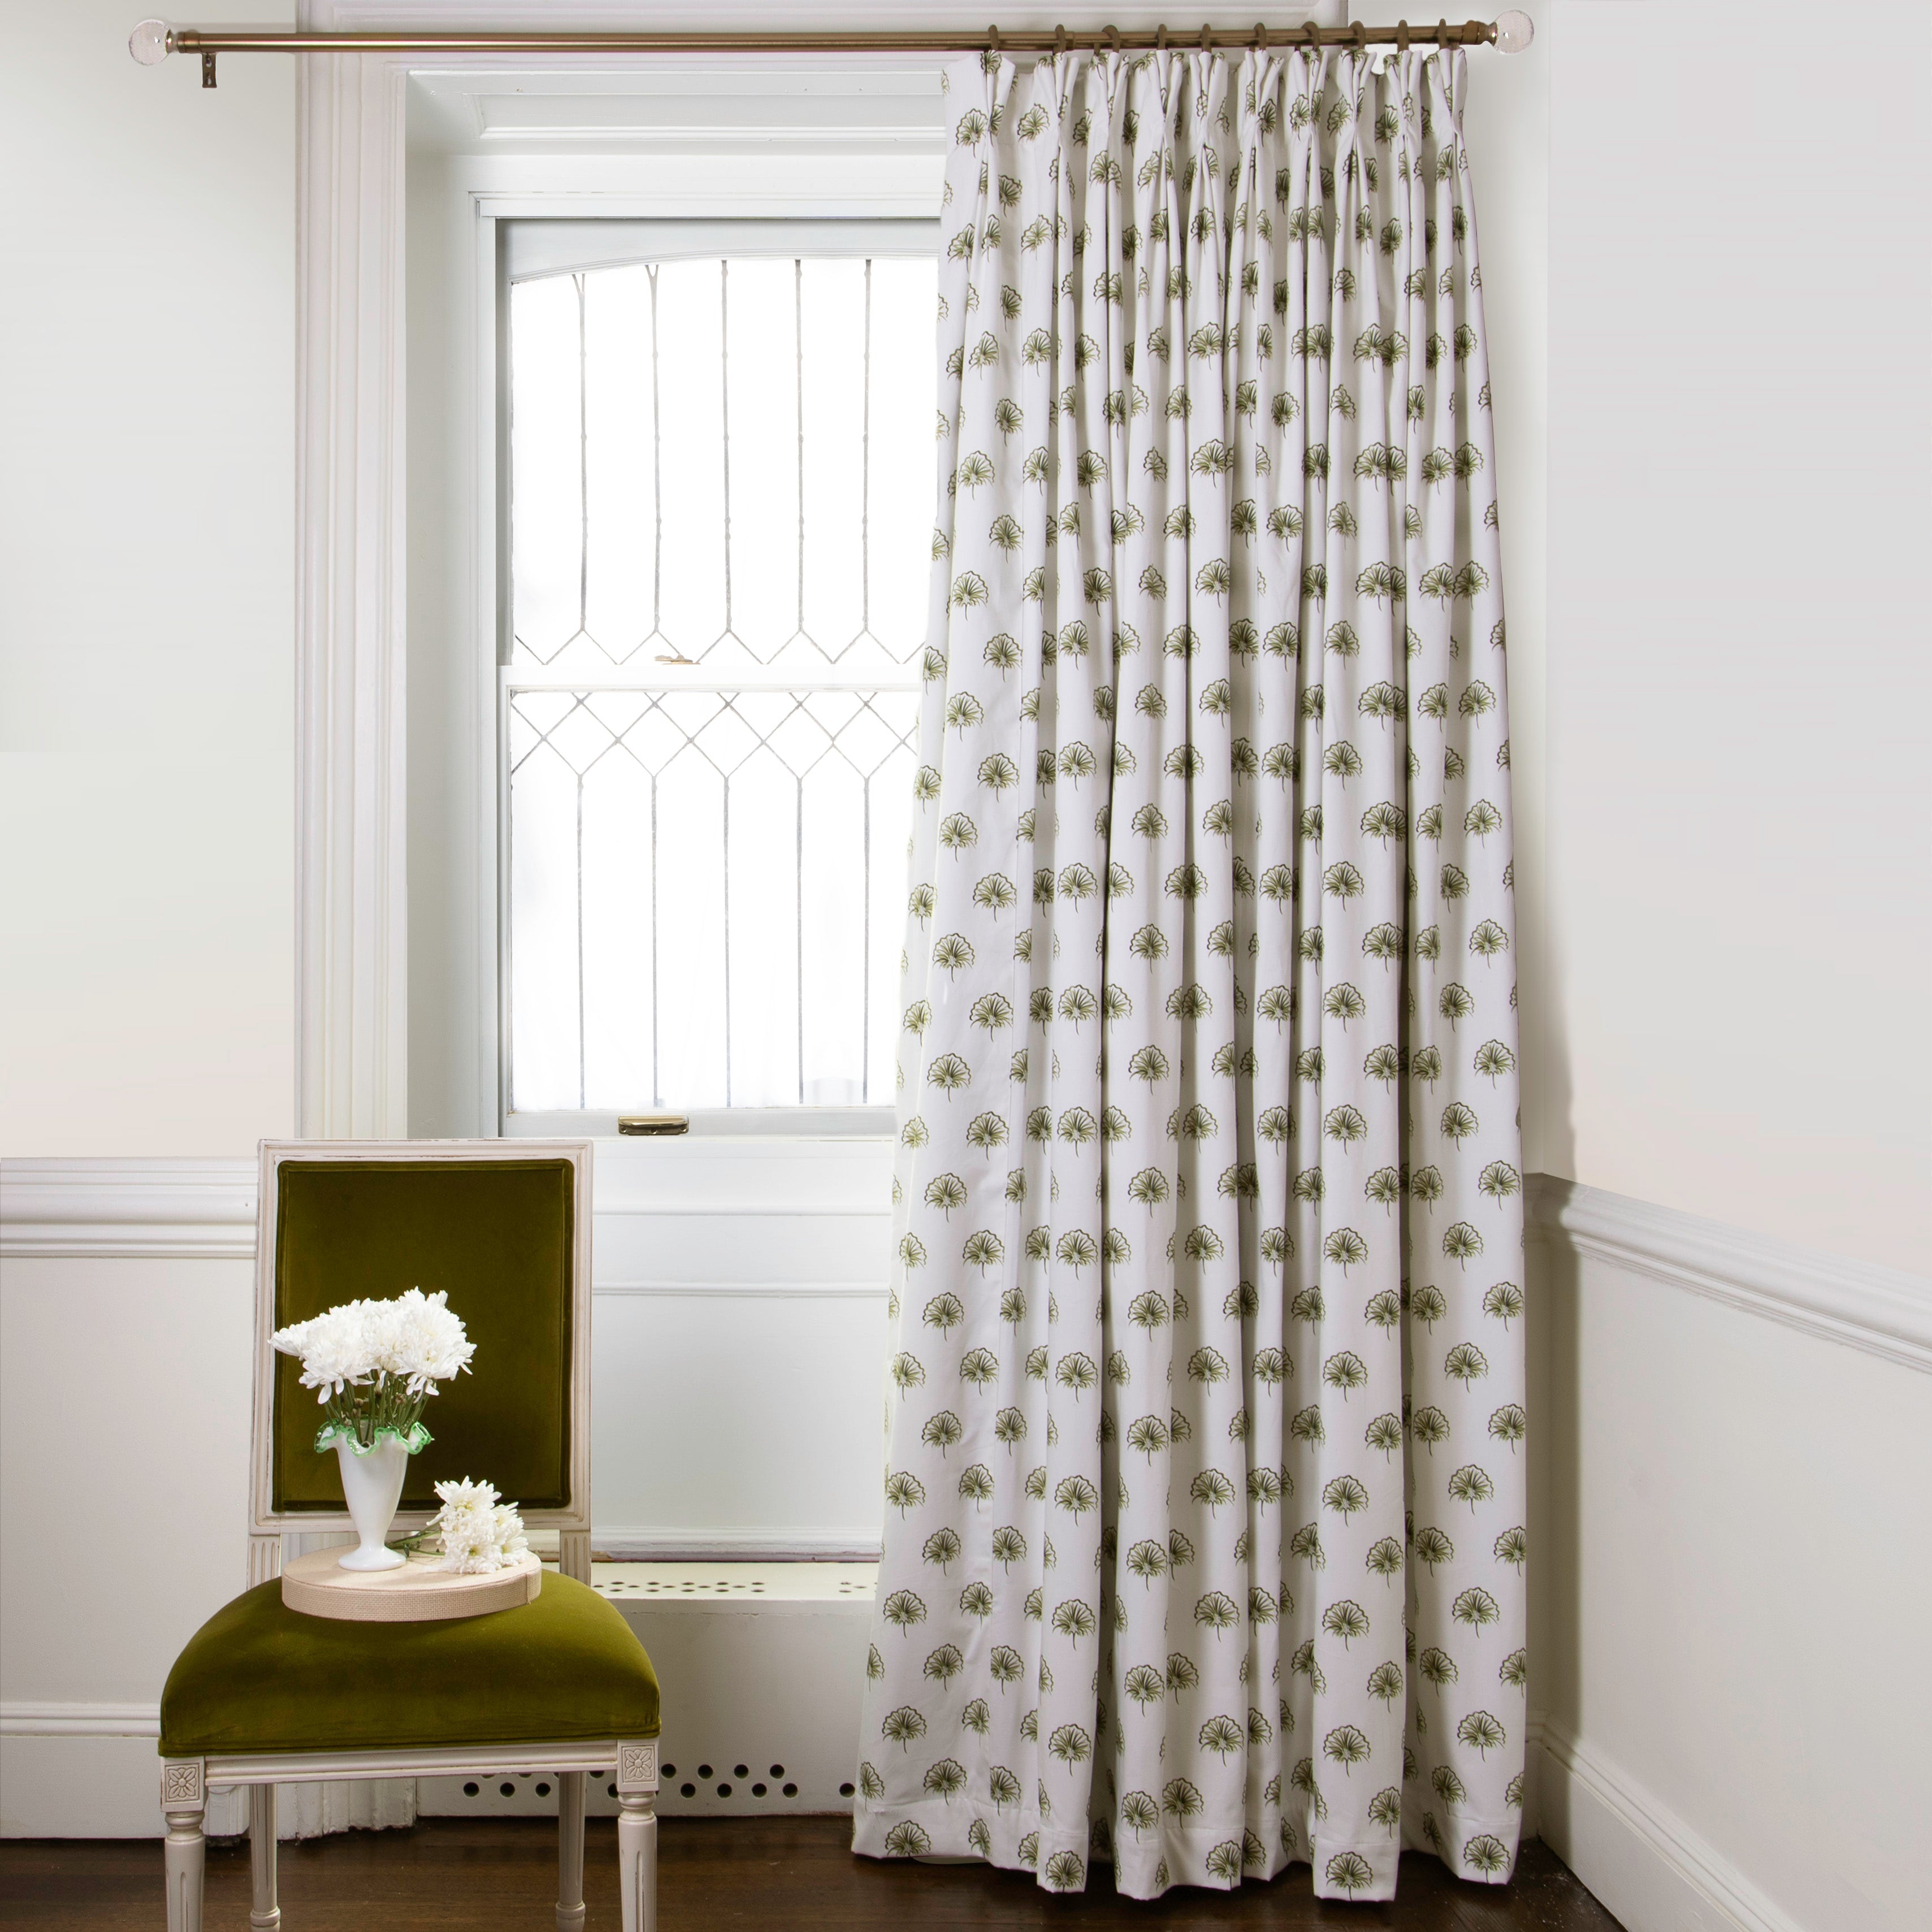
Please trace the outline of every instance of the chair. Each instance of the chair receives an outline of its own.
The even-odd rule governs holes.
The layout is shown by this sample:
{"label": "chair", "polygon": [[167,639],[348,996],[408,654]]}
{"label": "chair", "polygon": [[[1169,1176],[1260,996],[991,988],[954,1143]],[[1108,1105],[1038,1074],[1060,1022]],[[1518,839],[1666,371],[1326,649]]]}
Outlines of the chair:
{"label": "chair", "polygon": [[[590,1147],[587,1142],[264,1142],[260,1149],[249,1588],[193,1636],[171,1670],[161,1702],[162,1804],[169,1932],[201,1932],[206,1807],[210,1790],[248,1786],[256,1932],[277,1928],[275,1784],[279,1781],[546,1772],[559,1787],[560,1932],[582,1927],[585,1775],[615,1772],[623,1932],[655,1932],[658,1697],[652,1666],[620,1612],[590,1588]],[[292,1360],[272,1350],[274,1330],[356,1296],[388,1297],[412,1286],[446,1289],[477,1346],[471,1372],[445,1385],[424,1415],[435,1439],[412,1460],[396,1528],[416,1529],[434,1512],[436,1480],[466,1474],[494,1481],[532,1529],[560,1532],[560,1574],[544,1573],[538,1599],[512,1611],[442,1622],[380,1624],[319,1619],[285,1608],[278,1580],[286,1534],[349,1528],[335,1460],[313,1449],[320,1411]]]}

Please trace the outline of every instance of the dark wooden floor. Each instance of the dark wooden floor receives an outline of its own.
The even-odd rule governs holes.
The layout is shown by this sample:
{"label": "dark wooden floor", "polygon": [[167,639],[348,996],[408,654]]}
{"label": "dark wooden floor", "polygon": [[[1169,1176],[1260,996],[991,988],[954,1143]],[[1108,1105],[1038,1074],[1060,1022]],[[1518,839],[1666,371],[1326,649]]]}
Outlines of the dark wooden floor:
{"label": "dark wooden floor", "polygon": [[[1115,1898],[1102,1872],[1083,1899],[1048,1897],[1026,1876],[973,1866],[935,1867],[854,1858],[846,1819],[673,1821],[661,1826],[661,1932],[867,1932],[867,1928],[1072,1928],[1384,1926],[1415,1932],[1619,1932],[1615,1921],[1540,1844],[1526,1846],[1513,1884],[1502,1890],[1460,1882],[1429,1856],[1405,1856],[1396,1904],[1318,1904],[1306,1866],[1231,1894],[1177,1890],[1151,1905]],[[554,1826],[540,1820],[425,1820],[411,1832],[348,1834],[281,1847],[280,1898],[286,1932],[382,1932],[386,1928],[551,1928],[556,1881]],[[164,1922],[159,1841],[0,1842],[0,1925],[34,1932],[152,1932]],[[249,1883],[246,1844],[228,1842],[208,1848],[207,1932],[228,1932],[248,1924]],[[619,1924],[614,1822],[593,1819],[587,1825],[586,1888],[590,1927],[613,1932]]]}

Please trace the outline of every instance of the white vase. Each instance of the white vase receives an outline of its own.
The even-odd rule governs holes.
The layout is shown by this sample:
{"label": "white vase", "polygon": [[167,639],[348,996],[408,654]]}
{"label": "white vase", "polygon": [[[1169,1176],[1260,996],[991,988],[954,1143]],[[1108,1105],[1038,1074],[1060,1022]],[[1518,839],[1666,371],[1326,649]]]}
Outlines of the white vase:
{"label": "white vase", "polygon": [[358,1546],[340,1556],[338,1567],[355,1571],[384,1570],[403,1565],[406,1559],[400,1552],[388,1549],[384,1542],[400,1500],[409,1460],[409,1450],[393,1434],[385,1434],[370,1450],[358,1454],[350,1443],[338,1438],[335,1444],[347,1510],[361,1538]]}

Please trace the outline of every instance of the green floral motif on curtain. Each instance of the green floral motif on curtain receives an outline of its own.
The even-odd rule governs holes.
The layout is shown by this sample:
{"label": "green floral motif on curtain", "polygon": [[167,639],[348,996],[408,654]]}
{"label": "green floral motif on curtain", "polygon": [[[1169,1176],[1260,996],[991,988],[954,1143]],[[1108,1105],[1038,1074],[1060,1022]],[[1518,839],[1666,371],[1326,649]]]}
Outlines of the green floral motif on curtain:
{"label": "green floral motif on curtain", "polygon": [[1227,1888],[1307,1860],[1323,1897],[1388,1898],[1402,1844],[1429,1845],[1466,1879],[1506,1880],[1520,1833],[1525,1724],[1523,1279],[1508,740],[1488,364],[1461,112],[1462,56],[1295,52],[968,60],[951,68],[940,326],[940,496],[904,969],[885,1552],[861,1750],[855,1844],[870,1854],[973,1853],[1075,1891],[1100,1858],[1134,1897],[1184,1884]]}

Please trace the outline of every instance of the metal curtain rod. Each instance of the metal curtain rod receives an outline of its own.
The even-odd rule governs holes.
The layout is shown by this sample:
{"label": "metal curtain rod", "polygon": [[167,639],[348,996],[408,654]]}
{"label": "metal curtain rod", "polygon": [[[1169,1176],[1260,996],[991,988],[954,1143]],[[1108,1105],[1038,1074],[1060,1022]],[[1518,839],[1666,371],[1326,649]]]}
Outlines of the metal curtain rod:
{"label": "metal curtain rod", "polygon": [[559,53],[910,52],[944,55],[982,48],[995,52],[1059,53],[1072,50],[1162,50],[1196,44],[1201,50],[1334,46],[1364,50],[1372,45],[1495,46],[1503,52],[1522,52],[1534,36],[1530,16],[1512,8],[1494,20],[1412,27],[1406,20],[1391,28],[1300,26],[1274,29],[1260,22],[1251,30],[1201,27],[1196,37],[1162,26],[1150,29],[1024,30],[1004,34],[994,26],[980,36],[959,32],[567,33],[302,33],[176,27],[156,18],[140,22],[130,38],[130,52],[142,64],[157,64],[172,52],[200,53],[204,87],[216,86],[216,57],[224,52],[510,54]]}

